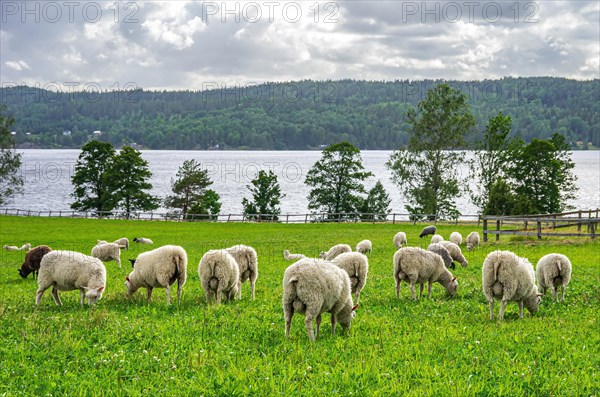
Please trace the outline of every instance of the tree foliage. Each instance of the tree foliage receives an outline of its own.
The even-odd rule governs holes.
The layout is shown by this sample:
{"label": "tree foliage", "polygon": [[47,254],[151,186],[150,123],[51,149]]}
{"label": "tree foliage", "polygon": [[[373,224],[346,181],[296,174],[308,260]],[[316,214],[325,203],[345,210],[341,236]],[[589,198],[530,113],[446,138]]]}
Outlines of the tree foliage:
{"label": "tree foliage", "polygon": [[366,197],[362,202],[359,211],[365,215],[361,216],[363,220],[385,221],[390,211],[391,211],[389,207],[391,200],[388,193],[379,179],[374,186],[369,191]]}
{"label": "tree foliage", "polygon": [[259,214],[261,215],[260,219],[265,221],[277,220],[281,212],[280,206],[281,200],[285,195],[281,193],[281,189],[277,177],[272,170],[267,171],[260,170],[255,178],[251,182],[252,185],[245,186],[250,190],[252,196],[251,200],[243,198],[242,202],[244,214],[248,215],[250,219],[259,219],[256,215]]}
{"label": "tree foliage", "polygon": [[23,177],[19,172],[21,164],[21,155],[14,150],[14,140],[11,134],[11,127],[15,121],[13,117],[3,115],[6,111],[6,106],[1,104],[0,109],[0,205],[7,204],[15,194],[21,194],[23,190]]}
{"label": "tree foliage", "polygon": [[402,192],[407,201],[406,208],[413,218],[420,218],[423,213],[428,219],[455,218],[460,214],[454,201],[462,190],[457,169],[464,162],[464,153],[456,150],[465,146],[465,136],[475,127],[476,121],[470,111],[466,96],[462,93],[446,84],[440,84],[428,92],[426,98],[418,104],[417,109],[411,108],[407,114],[407,121],[411,126],[411,134],[407,149],[392,152],[386,165],[392,172],[392,179]]}
{"label": "tree foliage", "polygon": [[190,213],[209,214],[214,214],[219,212],[221,207],[218,194],[212,190],[206,190],[213,183],[208,176],[208,171],[201,168],[201,164],[193,160],[185,160],[178,170],[176,175],[176,179],[171,178],[171,186],[173,194],[166,197],[164,202],[166,207],[179,209],[184,216]]}
{"label": "tree foliage", "polygon": [[322,156],[307,173],[305,183],[312,188],[308,196],[308,209],[315,211],[327,213],[329,217],[334,217],[333,214],[357,212],[362,202],[361,194],[365,193],[363,181],[373,174],[364,171],[359,149],[348,142],[342,142],[326,147],[322,152]]}

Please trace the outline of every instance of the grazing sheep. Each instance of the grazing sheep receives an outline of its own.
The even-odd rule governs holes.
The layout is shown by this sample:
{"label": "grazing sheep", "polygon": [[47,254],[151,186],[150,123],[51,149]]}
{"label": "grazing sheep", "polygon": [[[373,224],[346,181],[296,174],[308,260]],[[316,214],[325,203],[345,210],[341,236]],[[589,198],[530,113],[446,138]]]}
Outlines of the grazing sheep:
{"label": "grazing sheep", "polygon": [[21,251],[26,251],[26,252],[30,250],[31,248],[31,243],[27,243],[23,245],[18,249]]}
{"label": "grazing sheep", "polygon": [[484,261],[482,268],[482,278],[483,292],[489,303],[490,309],[490,319],[493,319],[493,315],[494,299],[501,299],[501,307],[498,317],[501,321],[504,315],[505,307],[508,301],[516,301],[519,306],[520,318],[523,318],[523,305],[533,314],[537,311],[540,303],[540,298],[534,280],[534,272],[533,267],[527,259],[519,257],[511,251],[501,251],[497,250],[489,253]]}
{"label": "grazing sheep", "polygon": [[438,242],[444,241],[444,239],[442,235],[438,234],[434,234],[431,239],[431,244],[440,243]]}
{"label": "grazing sheep", "polygon": [[352,300],[350,279],[347,272],[331,263],[318,259],[304,258],[288,267],[285,271],[283,281],[283,297],[282,301],[285,321],[285,335],[289,337],[294,311],[305,315],[305,325],[308,336],[311,341],[315,341],[315,334],[313,330],[313,320],[316,320],[316,336],[319,337],[322,313],[329,312],[331,316],[332,333],[335,334],[336,322],[340,323],[344,329],[349,329],[358,305],[354,306]]}
{"label": "grazing sheep", "polygon": [[4,250],[9,251],[18,251],[20,250],[19,247],[15,246],[5,245],[3,247]]}
{"label": "grazing sheep", "polygon": [[121,249],[122,248],[128,250],[129,245],[129,241],[127,237],[123,237],[119,239],[114,241],[114,243],[119,245]]}
{"label": "grazing sheep", "polygon": [[448,251],[442,244],[438,243],[433,243],[435,244],[430,244],[427,249],[427,250],[435,253],[441,256],[446,267],[446,268],[450,268],[454,269],[455,267],[453,260],[449,252]]}
{"label": "grazing sheep", "polygon": [[421,238],[430,234],[433,235],[434,235],[437,229],[436,226],[430,225],[432,226],[428,226],[423,229],[419,236]]}
{"label": "grazing sheep", "polygon": [[369,240],[362,240],[357,244],[356,248],[356,252],[363,254],[371,253],[372,249],[372,242]]}
{"label": "grazing sheep", "polygon": [[450,234],[449,241],[459,246],[462,244],[462,239],[463,241],[462,235],[458,232],[453,232]]}
{"label": "grazing sheep", "polygon": [[548,287],[552,293],[552,298],[558,302],[558,292],[557,287],[561,286],[562,292],[560,301],[564,303],[564,298],[565,290],[571,279],[572,267],[570,260],[564,255],[556,253],[546,255],[539,260],[536,266],[536,276],[540,289],[540,293],[545,294]]}
{"label": "grazing sheep", "polygon": [[474,231],[467,236],[466,240],[467,250],[472,250],[475,246],[479,246],[480,242],[480,236],[478,232]]}
{"label": "grazing sheep", "polygon": [[120,248],[118,244],[112,243],[107,243],[105,244],[99,244],[93,247],[91,253],[92,256],[97,258],[104,262],[114,261],[117,262],[119,268],[121,268],[120,253]]}
{"label": "grazing sheep", "polygon": [[301,254],[291,254],[289,250],[284,250],[283,253],[284,259],[288,261],[297,260],[307,257],[305,255]]}
{"label": "grazing sheep", "polygon": [[137,237],[132,240],[140,244],[149,244],[147,245],[153,244],[153,241],[151,239],[147,238],[139,237]]}
{"label": "grazing sheep", "polygon": [[106,285],[106,270],[104,265],[99,259],[76,252],[75,251],[52,251],[44,255],[41,261],[38,276],[38,290],[36,294],[36,305],[39,307],[43,294],[48,287],[52,287],[52,295],[57,305],[62,305],[58,291],[63,291],[80,290],[80,303],[82,307],[84,303],[84,298],[87,298],[88,304],[93,306],[101,298]]}
{"label": "grazing sheep", "polygon": [[205,292],[207,304],[212,293],[215,297],[216,304],[221,304],[221,294],[226,297],[227,301],[231,301],[235,296],[237,292],[240,277],[238,264],[233,256],[226,250],[211,250],[204,254],[199,263],[198,272],[202,287]]}
{"label": "grazing sheep", "polygon": [[188,260],[186,251],[182,247],[173,245],[166,245],[141,254],[135,259],[134,270],[126,277],[127,295],[130,298],[139,288],[143,287],[147,289],[147,300],[150,302],[153,288],[166,288],[166,304],[170,305],[170,287],[177,280],[178,287],[177,292],[178,301],[180,301],[183,287],[187,279],[187,264]]}
{"label": "grazing sheep", "polygon": [[323,251],[320,254],[320,258],[325,259],[323,260],[329,261],[333,259],[339,255],[345,252],[352,252],[352,250],[350,246],[346,244],[339,244],[330,248],[327,252]]}
{"label": "grazing sheep", "polygon": [[19,275],[23,278],[27,278],[28,275],[33,272],[35,278],[39,270],[41,261],[44,255],[52,251],[51,248],[45,245],[40,245],[30,250],[25,256],[24,262],[19,270]]}
{"label": "grazing sheep", "polygon": [[97,240],[96,246],[97,245],[107,244],[109,242],[105,240]]}
{"label": "grazing sheep", "polygon": [[397,250],[394,256],[394,277],[396,284],[396,293],[398,298],[400,294],[401,281],[410,282],[412,296],[415,301],[416,299],[414,287],[416,283],[420,283],[420,293],[419,298],[421,298],[423,293],[424,283],[428,281],[428,298],[431,298],[432,283],[437,282],[444,286],[451,296],[455,296],[458,286],[456,279],[444,265],[443,259],[439,254],[416,247],[410,247]]}
{"label": "grazing sheep", "polygon": [[399,232],[394,236],[393,241],[397,249],[401,248],[403,245],[408,246],[407,243],[407,237],[405,232]]}
{"label": "grazing sheep", "polygon": [[359,302],[361,292],[365,285],[367,280],[368,270],[368,258],[363,254],[358,252],[342,253],[331,261],[331,262],[347,272],[350,278],[351,286],[351,292],[355,294],[356,298],[357,305]]}
{"label": "grazing sheep", "polygon": [[242,291],[242,284],[249,280],[251,288],[251,297],[253,301],[255,298],[255,285],[258,275],[258,260],[256,251],[252,247],[239,244],[226,249],[234,258],[238,264],[239,272],[239,281],[237,289],[238,291],[238,299],[241,299]]}
{"label": "grazing sheep", "polygon": [[459,246],[449,241],[441,241],[440,244],[442,244],[447,250],[450,254],[453,260],[458,262],[462,265],[461,266],[466,268],[468,266],[468,262],[462,253],[462,252]]}

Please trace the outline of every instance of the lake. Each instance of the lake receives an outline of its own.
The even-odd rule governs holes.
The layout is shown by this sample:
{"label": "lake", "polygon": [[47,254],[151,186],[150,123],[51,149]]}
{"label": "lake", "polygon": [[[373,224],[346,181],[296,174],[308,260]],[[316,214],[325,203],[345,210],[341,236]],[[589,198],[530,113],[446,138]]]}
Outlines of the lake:
{"label": "lake", "polygon": [[[284,197],[281,204],[282,214],[307,212],[307,197],[309,189],[304,183],[307,172],[322,155],[319,151],[148,151],[142,151],[142,157],[149,162],[153,176],[151,181],[153,185],[152,194],[163,198],[170,193],[170,182],[185,159],[194,159],[202,163],[214,183],[211,188],[221,195],[222,213],[242,213],[242,197],[251,198],[247,187],[260,169],[272,170],[278,177]],[[25,182],[24,195],[15,197],[13,202],[4,207],[40,211],[69,209],[72,191],[71,178],[80,150],[68,150],[29,149],[18,151],[23,154],[21,171]],[[569,203],[578,209],[594,209],[600,206],[600,151],[577,151],[572,153],[579,190],[576,199]],[[361,151],[364,168],[375,175],[366,182],[367,189],[372,187],[379,178],[390,195],[392,212],[407,213],[397,187],[390,180],[391,172],[384,166],[392,151]],[[476,208],[466,196],[456,200],[461,214],[476,214]],[[460,175],[469,175],[465,169],[460,171]]]}

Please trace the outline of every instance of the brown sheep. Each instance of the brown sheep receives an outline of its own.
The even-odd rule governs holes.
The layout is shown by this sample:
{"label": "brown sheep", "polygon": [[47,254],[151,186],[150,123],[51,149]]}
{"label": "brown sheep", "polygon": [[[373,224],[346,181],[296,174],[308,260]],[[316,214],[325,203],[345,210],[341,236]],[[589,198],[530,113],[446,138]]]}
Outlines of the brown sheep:
{"label": "brown sheep", "polygon": [[43,256],[52,251],[51,248],[45,245],[41,245],[35,247],[28,252],[25,256],[24,262],[19,270],[19,275],[24,278],[27,278],[28,275],[33,272],[35,278],[37,275],[40,265]]}

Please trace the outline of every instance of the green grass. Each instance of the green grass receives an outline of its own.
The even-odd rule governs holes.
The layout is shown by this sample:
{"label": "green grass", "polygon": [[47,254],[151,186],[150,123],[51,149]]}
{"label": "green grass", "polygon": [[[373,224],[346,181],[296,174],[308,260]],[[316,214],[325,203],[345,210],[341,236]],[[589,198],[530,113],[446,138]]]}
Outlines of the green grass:
{"label": "green grass", "polygon": [[[106,292],[96,307],[79,307],[79,292],[62,292],[63,307],[56,307],[48,290],[38,310],[34,305],[37,283],[31,278],[22,280],[15,269],[22,263],[23,253],[2,251],[0,259],[0,396],[81,396],[145,395],[182,396],[299,395],[316,396],[600,396],[600,242],[587,239],[546,239],[542,242],[502,238],[499,243],[484,244],[474,252],[465,252],[470,267],[455,269],[460,285],[456,299],[448,299],[439,283],[434,285],[432,300],[411,301],[408,286],[404,285],[400,299],[396,299],[392,274],[393,236],[399,229],[407,232],[410,245],[426,246],[428,242],[417,237],[423,225],[321,224],[296,225],[183,223],[134,221],[0,217],[0,245],[47,244],[56,249],[68,249],[89,253],[96,240],[142,236],[154,239],[154,247],[170,243],[182,245],[189,255],[188,279],[181,304],[166,306],[164,290],[155,290],[152,303],[144,302],[145,290],[138,291],[131,302],[125,299],[124,277],[131,269],[127,260],[152,247],[132,245],[130,251],[122,251],[123,268],[119,270],[114,262],[107,263],[108,281]],[[351,332],[331,335],[328,314],[324,318],[321,337],[312,345],[307,337],[302,316],[295,316],[290,339],[285,338],[281,303],[283,271],[290,263],[282,260],[282,249],[314,255],[334,244],[344,242],[354,245],[364,237],[373,241],[374,251],[370,257],[370,273]],[[564,304],[555,304],[545,299],[537,315],[518,319],[518,305],[509,303],[504,322],[488,320],[488,307],[481,291],[481,266],[486,254],[495,249],[510,249],[534,263],[547,252],[565,253],[575,266]],[[242,300],[216,307],[206,305],[197,274],[197,265],[205,250],[230,246],[239,243],[253,245],[259,254],[259,275],[255,302],[249,300],[249,286],[244,284]],[[477,225],[439,226],[444,237],[456,229],[466,236]]]}

